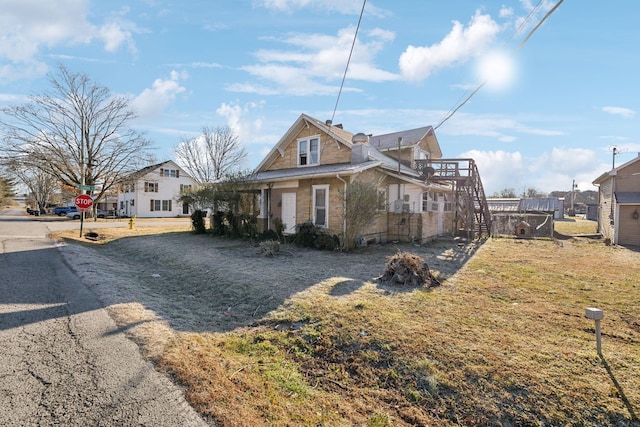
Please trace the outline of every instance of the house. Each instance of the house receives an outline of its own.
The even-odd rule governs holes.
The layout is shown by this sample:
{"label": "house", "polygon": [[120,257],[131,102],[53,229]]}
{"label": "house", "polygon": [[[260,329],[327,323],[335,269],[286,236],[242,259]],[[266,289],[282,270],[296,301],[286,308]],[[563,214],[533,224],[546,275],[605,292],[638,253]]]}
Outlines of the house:
{"label": "house", "polygon": [[260,231],[274,229],[281,223],[285,233],[295,233],[297,224],[310,222],[341,238],[347,235],[349,225],[345,214],[349,201],[346,196],[349,186],[356,182],[373,183],[379,196],[376,201],[377,213],[368,226],[357,238],[358,242],[412,241],[421,243],[442,235],[451,235],[455,232],[454,185],[449,182],[430,182],[420,168],[420,162],[443,157],[433,129],[427,127],[377,136],[347,132],[343,127],[302,114],[298,118],[257,167],[248,180],[259,192],[259,205],[258,226]]}
{"label": "house", "polygon": [[181,194],[196,185],[196,181],[173,161],[166,161],[161,163],[145,167],[127,177],[121,183],[117,198],[118,215],[129,217],[135,216],[141,218],[186,216],[191,214],[189,205],[179,201]]}
{"label": "house", "polygon": [[636,158],[604,173],[594,180],[593,184],[598,187],[598,212],[597,216],[598,232],[606,239],[610,239],[612,244],[640,246],[640,153]]}

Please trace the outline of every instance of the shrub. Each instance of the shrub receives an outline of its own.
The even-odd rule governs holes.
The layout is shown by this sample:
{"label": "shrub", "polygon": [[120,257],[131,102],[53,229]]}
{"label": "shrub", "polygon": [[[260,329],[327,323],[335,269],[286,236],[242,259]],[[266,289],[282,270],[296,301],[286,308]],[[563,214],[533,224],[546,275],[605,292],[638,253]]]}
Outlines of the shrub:
{"label": "shrub", "polygon": [[202,210],[195,210],[191,215],[192,228],[195,234],[205,234],[206,230],[204,218],[204,214]]}
{"label": "shrub", "polygon": [[225,223],[225,213],[222,211],[216,211],[212,216],[212,225],[211,227],[214,235],[221,236],[226,235],[227,231],[227,227]]}
{"label": "shrub", "polygon": [[340,244],[340,240],[337,236],[328,234],[323,228],[315,226],[312,222],[309,221],[296,225],[296,234],[293,241],[299,246],[319,249],[324,250],[336,250]]}

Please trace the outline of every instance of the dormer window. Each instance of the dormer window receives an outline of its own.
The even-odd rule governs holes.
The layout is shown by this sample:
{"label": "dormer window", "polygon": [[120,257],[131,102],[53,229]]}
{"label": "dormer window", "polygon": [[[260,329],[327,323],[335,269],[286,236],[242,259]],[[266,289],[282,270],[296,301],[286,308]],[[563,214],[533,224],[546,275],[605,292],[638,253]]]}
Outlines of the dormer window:
{"label": "dormer window", "polygon": [[418,149],[416,155],[416,160],[428,160],[429,158],[429,153],[420,149]]}
{"label": "dormer window", "polygon": [[319,165],[319,137],[317,136],[298,140],[298,166],[304,166]]}

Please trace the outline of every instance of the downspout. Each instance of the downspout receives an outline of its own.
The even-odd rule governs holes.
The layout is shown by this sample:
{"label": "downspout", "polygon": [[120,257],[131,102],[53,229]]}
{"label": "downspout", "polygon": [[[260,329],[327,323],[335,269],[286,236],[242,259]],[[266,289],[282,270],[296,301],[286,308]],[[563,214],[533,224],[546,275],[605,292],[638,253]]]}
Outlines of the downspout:
{"label": "downspout", "polygon": [[336,178],[344,183],[343,200],[343,246],[344,244],[344,239],[346,238],[347,220],[347,182],[342,178],[341,178],[339,174],[336,174]]}
{"label": "downspout", "polygon": [[267,186],[267,190],[265,194],[266,199],[263,204],[266,204],[266,208],[267,222],[266,230],[271,230],[272,205],[272,188],[274,184],[272,183],[268,183]]}
{"label": "downspout", "polygon": [[[397,141],[398,143],[398,158],[397,160],[398,164],[398,168],[397,172],[399,177],[400,177],[401,173],[401,147],[402,137],[398,137]],[[400,178],[398,178],[398,190],[397,188],[398,200],[402,199],[401,198],[401,182]]]}

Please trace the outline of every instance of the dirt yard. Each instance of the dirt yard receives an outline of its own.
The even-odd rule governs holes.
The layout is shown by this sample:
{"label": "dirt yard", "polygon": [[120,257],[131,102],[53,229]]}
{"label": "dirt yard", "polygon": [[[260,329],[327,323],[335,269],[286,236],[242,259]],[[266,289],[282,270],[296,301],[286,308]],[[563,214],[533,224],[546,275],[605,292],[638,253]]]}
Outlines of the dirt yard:
{"label": "dirt yard", "polygon": [[173,331],[210,332],[224,332],[251,324],[282,305],[291,297],[331,277],[345,277],[344,281],[333,292],[348,294],[382,274],[388,257],[399,251],[409,251],[424,258],[435,277],[442,280],[451,276],[471,257],[480,244],[454,240],[437,241],[425,246],[394,244],[370,246],[351,253],[326,252],[284,245],[275,257],[264,256],[258,247],[246,242],[181,232],[121,239],[102,246],[64,245],[62,251],[67,261],[84,281],[101,299],[121,328],[139,343],[147,356],[156,357]]}

